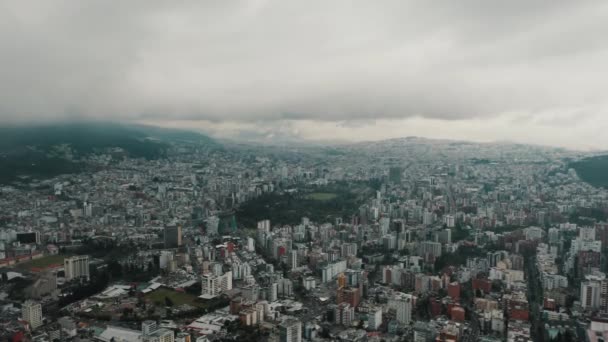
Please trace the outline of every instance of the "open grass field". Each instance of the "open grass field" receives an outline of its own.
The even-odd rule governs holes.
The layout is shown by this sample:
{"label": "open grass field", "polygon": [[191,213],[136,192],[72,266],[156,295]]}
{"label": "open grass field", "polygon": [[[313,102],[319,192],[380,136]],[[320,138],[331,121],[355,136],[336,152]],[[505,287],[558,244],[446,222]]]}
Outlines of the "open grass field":
{"label": "open grass field", "polygon": [[16,265],[17,268],[24,269],[32,271],[39,271],[49,267],[63,266],[64,259],[70,255],[62,254],[57,255],[51,255],[42,257],[38,259],[33,260]]}
{"label": "open grass field", "polygon": [[167,288],[160,288],[145,295],[145,298],[155,303],[160,306],[165,306],[165,297],[169,297],[175,306],[186,304],[196,307],[201,307],[205,305],[202,302],[198,300],[198,297],[187,293],[178,292]]}
{"label": "open grass field", "polygon": [[314,192],[307,195],[306,196],[307,199],[319,201],[326,201],[334,199],[338,196],[334,193],[322,192]]}

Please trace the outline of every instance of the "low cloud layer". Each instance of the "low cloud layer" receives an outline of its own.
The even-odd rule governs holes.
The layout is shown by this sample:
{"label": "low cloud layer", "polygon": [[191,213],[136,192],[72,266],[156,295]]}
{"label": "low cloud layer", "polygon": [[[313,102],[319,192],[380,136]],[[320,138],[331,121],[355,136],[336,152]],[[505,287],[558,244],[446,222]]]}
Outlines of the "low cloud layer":
{"label": "low cloud layer", "polygon": [[[608,57],[608,3],[597,1],[505,1],[497,3],[480,0],[450,1],[227,1],[216,2],[82,1],[7,1],[0,3],[0,123],[78,118],[113,119],[144,121],[206,120],[211,122],[308,121],[341,122],[343,126],[359,127],[355,121],[420,118],[432,121],[495,120],[508,114],[528,125],[565,127],[580,116],[608,117],[606,61]],[[608,128],[608,119],[600,123]]]}
{"label": "low cloud layer", "polygon": [[608,137],[605,133],[605,118],[602,114],[592,115],[581,115],[577,112],[555,114],[551,112],[542,112],[532,117],[526,113],[508,113],[486,118],[467,118],[455,120],[436,119],[417,116],[403,119],[351,120],[344,121],[298,120],[283,120],[256,122],[228,121],[215,122],[204,120],[153,120],[146,123],[157,125],[198,130],[220,139],[241,140],[266,143],[289,142],[330,142],[342,143],[379,140],[416,136],[431,138],[484,142],[512,142],[561,147],[580,150],[605,150],[608,145]]}

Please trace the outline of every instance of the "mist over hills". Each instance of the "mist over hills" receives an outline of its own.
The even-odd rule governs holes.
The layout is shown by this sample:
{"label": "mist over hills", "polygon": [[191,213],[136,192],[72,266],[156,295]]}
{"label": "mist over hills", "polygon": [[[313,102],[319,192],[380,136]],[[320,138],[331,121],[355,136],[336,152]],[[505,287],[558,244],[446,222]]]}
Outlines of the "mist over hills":
{"label": "mist over hills", "polygon": [[102,122],[80,122],[75,123],[36,125],[29,125],[6,127],[0,127],[0,151],[23,146],[36,146],[42,148],[59,144],[69,144],[78,152],[87,153],[97,148],[116,147],[130,149],[134,156],[147,157],[129,144],[142,144],[146,142],[167,143],[176,141],[187,142],[196,142],[210,144],[215,144],[214,140],[202,134],[190,131],[174,129],[166,129],[161,127]]}
{"label": "mist over hills", "polygon": [[5,183],[26,177],[44,178],[62,174],[80,172],[84,168],[83,159],[95,153],[113,153],[117,155],[135,158],[155,159],[165,157],[168,149],[174,144],[194,144],[210,147],[219,146],[215,141],[204,135],[195,132],[149,126],[99,122],[91,123],[87,122],[71,123],[0,127],[0,182]]}
{"label": "mist over hills", "polygon": [[118,160],[124,157],[151,159],[165,158],[171,147],[187,145],[209,148],[222,148],[247,154],[259,152],[270,153],[294,152],[314,155],[321,158],[352,158],[356,159],[395,158],[402,161],[424,160],[430,158],[446,158],[454,161],[479,158],[489,161],[525,159],[543,161],[565,158],[570,161],[569,166],[575,170],[583,180],[595,186],[608,186],[607,156],[569,151],[559,148],[503,142],[489,143],[480,143],[457,140],[435,139],[412,137],[353,143],[293,143],[271,140],[261,144],[229,141],[219,142],[204,134],[193,131],[152,126],[104,122],[73,122],[47,124],[0,127],[0,183],[10,183],[17,180],[26,181],[31,178],[45,178],[83,171],[87,157],[97,154],[109,154]]}

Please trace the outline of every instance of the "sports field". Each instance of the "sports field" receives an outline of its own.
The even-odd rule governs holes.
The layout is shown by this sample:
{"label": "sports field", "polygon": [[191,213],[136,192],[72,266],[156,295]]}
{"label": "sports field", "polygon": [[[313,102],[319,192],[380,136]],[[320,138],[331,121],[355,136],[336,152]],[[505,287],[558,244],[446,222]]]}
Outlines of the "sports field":
{"label": "sports field", "polygon": [[16,265],[17,268],[30,270],[31,271],[40,271],[50,267],[58,267],[63,266],[64,259],[70,255],[62,254],[58,254],[56,255],[52,255],[46,256],[33,260],[21,263]]}
{"label": "sports field", "polygon": [[145,298],[155,303],[160,306],[165,306],[165,297],[167,297],[172,301],[175,306],[186,304],[197,307],[203,306],[203,303],[200,302],[196,296],[186,293],[176,291],[166,288],[161,288],[146,294]]}

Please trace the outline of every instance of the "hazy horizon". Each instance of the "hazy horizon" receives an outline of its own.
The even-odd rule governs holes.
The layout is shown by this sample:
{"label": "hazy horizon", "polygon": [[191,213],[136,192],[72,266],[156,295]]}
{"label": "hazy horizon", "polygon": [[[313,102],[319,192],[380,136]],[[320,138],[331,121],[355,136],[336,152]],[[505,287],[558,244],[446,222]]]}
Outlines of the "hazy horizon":
{"label": "hazy horizon", "polygon": [[352,2],[312,1],[301,3],[256,0],[214,3],[192,2],[153,4],[148,2],[110,3],[86,3],[67,1],[48,3],[4,2],[0,14],[0,40],[4,52],[0,56],[0,125],[75,120],[104,120],[146,123],[165,127],[186,128],[229,139],[290,139],[306,141],[369,141],[411,136],[480,142],[508,141],[583,150],[608,149],[608,102],[603,94],[608,82],[602,71],[608,52],[608,44],[603,38],[608,29],[608,4],[600,2],[543,2],[513,1],[498,4],[475,0],[453,3],[432,3],[424,1]]}

